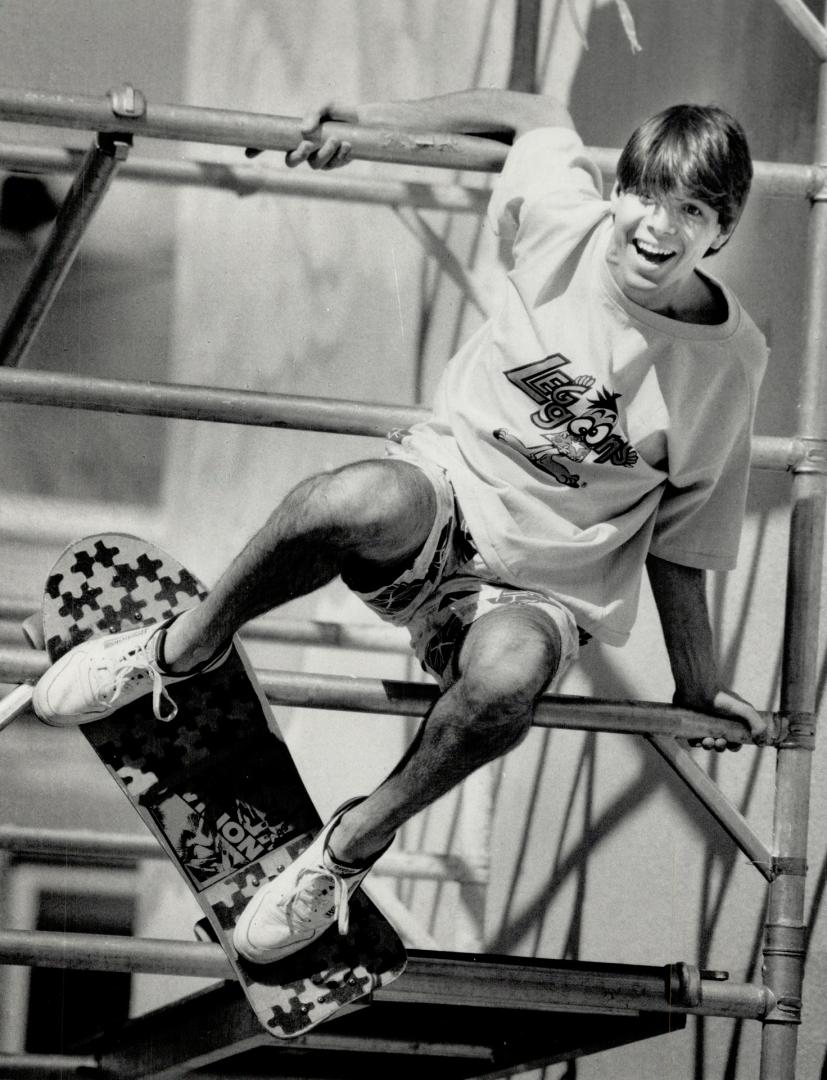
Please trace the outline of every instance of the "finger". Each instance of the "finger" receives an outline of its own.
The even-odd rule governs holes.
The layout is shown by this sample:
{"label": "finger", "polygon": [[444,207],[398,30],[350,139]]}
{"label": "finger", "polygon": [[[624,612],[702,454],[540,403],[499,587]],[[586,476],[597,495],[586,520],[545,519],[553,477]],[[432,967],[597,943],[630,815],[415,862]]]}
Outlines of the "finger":
{"label": "finger", "polygon": [[317,131],[328,114],[329,106],[318,107],[309,111],[303,115],[300,121],[300,130],[303,137],[307,138]]}
{"label": "finger", "polygon": [[291,151],[288,151],[285,156],[285,162],[288,167],[294,168],[308,160],[316,148],[316,143],[308,139],[302,139],[298,146]]}
{"label": "finger", "polygon": [[339,168],[349,163],[351,159],[352,151],[352,145],[348,142],[342,142],[337,155],[335,161],[331,163],[331,167]]}
{"label": "finger", "polygon": [[335,161],[341,149],[341,143],[339,139],[335,137],[328,137],[308,160],[312,168],[319,169],[324,169],[332,165]]}

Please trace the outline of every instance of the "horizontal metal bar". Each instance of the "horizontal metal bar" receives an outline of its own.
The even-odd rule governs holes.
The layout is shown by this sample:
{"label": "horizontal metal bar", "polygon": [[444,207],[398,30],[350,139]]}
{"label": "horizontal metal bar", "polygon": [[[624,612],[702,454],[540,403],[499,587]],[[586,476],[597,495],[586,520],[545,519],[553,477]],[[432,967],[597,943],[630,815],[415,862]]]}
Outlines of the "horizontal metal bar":
{"label": "horizontal metal bar", "polygon": [[99,1075],[104,1076],[95,1057],[55,1054],[26,1054],[0,1053],[0,1076],[6,1078],[30,1076],[40,1078],[52,1076],[63,1077],[74,1075],[90,1076]]}
{"label": "horizontal metal bar", "polygon": [[[148,103],[143,116],[129,117],[115,114],[109,98],[12,88],[0,88],[0,120],[82,130],[125,133],[148,138],[208,143],[282,151],[294,149],[302,138],[301,119],[275,115],[181,105]],[[351,143],[353,158],[452,169],[462,168],[487,172],[496,171],[502,167],[507,147],[493,140],[449,133],[407,132],[390,128],[364,127],[338,123],[324,123],[320,129],[320,141],[333,132]]]}
{"label": "horizontal metal bar", "polygon": [[[734,743],[749,743],[750,737],[745,726],[735,721],[710,716],[662,703],[545,695],[541,700],[534,718],[535,726],[644,735],[655,734],[691,739],[713,735]],[[434,685],[390,680],[311,673],[260,670],[256,673],[260,684],[270,702],[286,706],[409,716],[425,716],[439,692]],[[34,681],[47,669],[46,654],[24,649],[0,649],[0,682]]]}
{"label": "horizontal metal bar", "polygon": [[[686,738],[701,738],[713,732],[736,743],[750,742],[746,728],[737,722],[709,716],[663,703],[636,702],[547,695],[542,698],[535,715],[534,724],[541,727],[637,734],[660,734]],[[258,672],[259,682],[271,703],[290,706],[423,717],[436,699],[438,691],[434,685],[356,677],[263,670]]]}
{"label": "horizontal metal bar", "polygon": [[[343,399],[316,398],[190,385],[96,378],[53,372],[9,370],[0,369],[0,401],[203,421],[381,437],[394,428],[404,428],[431,415],[426,407],[367,403]],[[759,468],[783,470],[790,468],[804,450],[797,440],[763,437],[757,443],[753,463]]]}
{"label": "horizontal metal bar", "polygon": [[[118,179],[157,184],[225,190],[242,197],[258,194],[268,194],[393,206],[412,206],[422,209],[481,214],[486,209],[491,189],[453,184],[432,184],[401,180],[359,178],[344,174],[327,175],[266,168],[259,165],[234,165],[224,162],[197,160],[166,160],[130,157],[118,170]],[[0,143],[0,168],[13,173],[60,175],[74,173],[82,160],[82,152],[67,148],[16,146]]]}
{"label": "horizontal metal bar", "polygon": [[[694,1004],[678,1004],[668,989],[663,968],[544,962],[513,962],[506,958],[462,958],[449,955],[411,952],[407,971],[393,984],[375,993],[376,1000],[554,1011],[562,1006],[624,1012],[669,1011],[759,1019],[768,1014],[773,996],[763,987],[699,978]],[[42,931],[0,930],[0,963],[79,970],[126,971],[225,979],[234,977],[228,960],[219,945],[164,940]]]}
{"label": "horizontal metal bar", "polygon": [[[0,120],[74,129],[131,133],[138,136],[285,151],[296,146],[301,136],[299,119],[255,113],[177,105],[149,104],[144,117],[128,118],[114,115],[109,98],[43,92],[0,87]],[[321,126],[320,140],[332,133],[351,142],[353,157],[368,160],[488,172],[500,171],[509,147],[494,140],[471,136],[366,127],[330,122]],[[755,162],[754,191],[771,196],[811,197],[824,186],[824,168],[793,163]],[[592,146],[589,152],[607,179],[614,176],[619,150]]]}
{"label": "horizontal metal bar", "polygon": [[404,428],[429,414],[423,407],[370,404],[348,400],[305,397],[209,387],[95,378],[40,371],[0,370],[0,400],[138,415],[144,415],[342,434],[383,437],[393,428]]}
{"label": "horizontal metal bar", "polygon": [[[0,825],[0,850],[41,855],[103,858],[133,862],[143,859],[163,859],[167,857],[157,841],[145,834],[103,833],[80,829],[62,829]],[[488,879],[489,860],[486,855],[460,855],[413,852],[387,852],[377,865],[374,873],[379,876],[401,877],[419,880],[450,881],[465,884],[484,884]]]}

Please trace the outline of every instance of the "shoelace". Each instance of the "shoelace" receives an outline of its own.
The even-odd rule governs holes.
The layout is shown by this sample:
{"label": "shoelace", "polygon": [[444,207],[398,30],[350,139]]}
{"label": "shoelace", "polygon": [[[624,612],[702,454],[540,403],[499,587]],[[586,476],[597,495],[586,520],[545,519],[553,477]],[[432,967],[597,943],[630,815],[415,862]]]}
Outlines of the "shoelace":
{"label": "shoelace", "polygon": [[[128,654],[117,659],[112,674],[112,690],[107,694],[98,694],[97,699],[103,707],[109,707],[117,701],[131,684],[144,681],[148,677],[152,679],[152,702],[153,712],[158,721],[169,722],[174,719],[178,711],[177,705],[164,685],[162,675],[152,664],[144,647],[132,649]],[[104,670],[108,678],[109,670],[108,665],[98,670]],[[166,702],[169,711],[164,712],[163,706]]]}
{"label": "shoelace", "polygon": [[[307,867],[300,872],[297,879],[295,892],[284,900],[281,905],[288,919],[295,917],[298,921],[307,925],[313,925],[315,910],[314,903],[318,901],[324,888],[333,883],[333,908],[339,934],[344,935],[348,933],[349,921],[348,891],[344,880],[337,875],[326,871]],[[313,879],[303,891],[300,882],[308,875]]]}

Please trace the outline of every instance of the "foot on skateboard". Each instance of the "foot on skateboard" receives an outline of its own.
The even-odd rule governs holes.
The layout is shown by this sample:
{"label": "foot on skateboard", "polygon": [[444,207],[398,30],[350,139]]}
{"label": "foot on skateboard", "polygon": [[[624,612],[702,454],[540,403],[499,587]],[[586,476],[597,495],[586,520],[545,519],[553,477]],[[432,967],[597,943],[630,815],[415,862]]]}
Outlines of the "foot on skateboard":
{"label": "foot on skateboard", "polygon": [[38,719],[51,726],[73,726],[104,718],[143,696],[151,692],[153,712],[157,719],[169,721],[177,715],[177,706],[165,687],[213,670],[227,659],[230,649],[228,645],[204,663],[185,673],[173,673],[165,670],[162,661],[163,641],[167,630],[173,621],[172,617],[158,624],[140,627],[104,637],[95,637],[71,649],[47,670],[35,686],[32,706]]}
{"label": "foot on skateboard", "polygon": [[[179,679],[171,689],[178,712],[173,723],[160,720],[147,693],[155,678],[148,673],[137,696],[119,694],[92,718],[67,720],[57,708],[52,723],[82,723],[80,731],[187,883],[233,967],[243,991],[265,1029],[279,1039],[295,1037],[396,979],[406,967],[405,951],[395,931],[361,889],[349,891],[349,926],[345,937],[334,930],[316,935],[308,945],[275,963],[251,963],[233,944],[234,929],[252,901],[300,859],[323,827],[272,712],[239,643],[234,641],[225,660],[195,678]],[[43,636],[55,674],[61,673],[61,657],[75,655],[117,641],[112,652],[142,654],[155,664],[153,640],[160,625],[195,605],[207,594],[203,585],[169,555],[134,537],[108,533],[75,542],[60,556],[48,577],[42,611]]]}

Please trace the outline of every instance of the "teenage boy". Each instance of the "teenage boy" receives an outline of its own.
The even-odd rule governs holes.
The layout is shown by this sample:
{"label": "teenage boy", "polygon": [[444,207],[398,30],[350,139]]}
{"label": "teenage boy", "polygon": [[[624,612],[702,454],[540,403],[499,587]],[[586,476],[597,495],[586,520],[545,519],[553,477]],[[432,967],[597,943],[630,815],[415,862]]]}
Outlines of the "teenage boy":
{"label": "teenage boy", "polygon": [[[734,566],[745,497],[755,402],[767,355],[765,340],[729,290],[699,267],[728,241],[741,213],[753,171],[740,125],[720,109],[685,105],[667,109],[638,128],[623,151],[610,200],[565,108],[550,99],[508,92],[476,90],[427,100],[312,113],[287,164],[331,169],[348,162],[351,148],[335,136],[319,141],[322,118],[399,127],[517,136],[492,196],[488,218],[502,238],[510,240],[514,263],[500,308],[449,362],[430,419],[392,437],[384,460],[360,462],[304,481],[289,494],[221,578],[208,599],[168,623],[77,646],[43,676],[35,691],[35,710],[44,722],[60,725],[93,721],[152,689],[159,712],[171,684],[220,664],[228,639],[249,619],[341,576],[382,618],[408,627],[416,653],[443,691],[398,767],[371,795],[344,804],[301,857],[251,899],[234,935],[238,952],[255,963],[276,960],[306,945],[335,921],[346,927],[348,899],[402,824],[483,764],[513,748],[527,734],[537,700],[589,636],[617,646],[626,640],[635,617],[643,566],[647,565],[675,681],[674,703],[742,721],[759,742],[765,725],[755,709],[719,683],[706,605],[704,571]],[[703,745],[723,750],[724,740],[709,738]]]}

